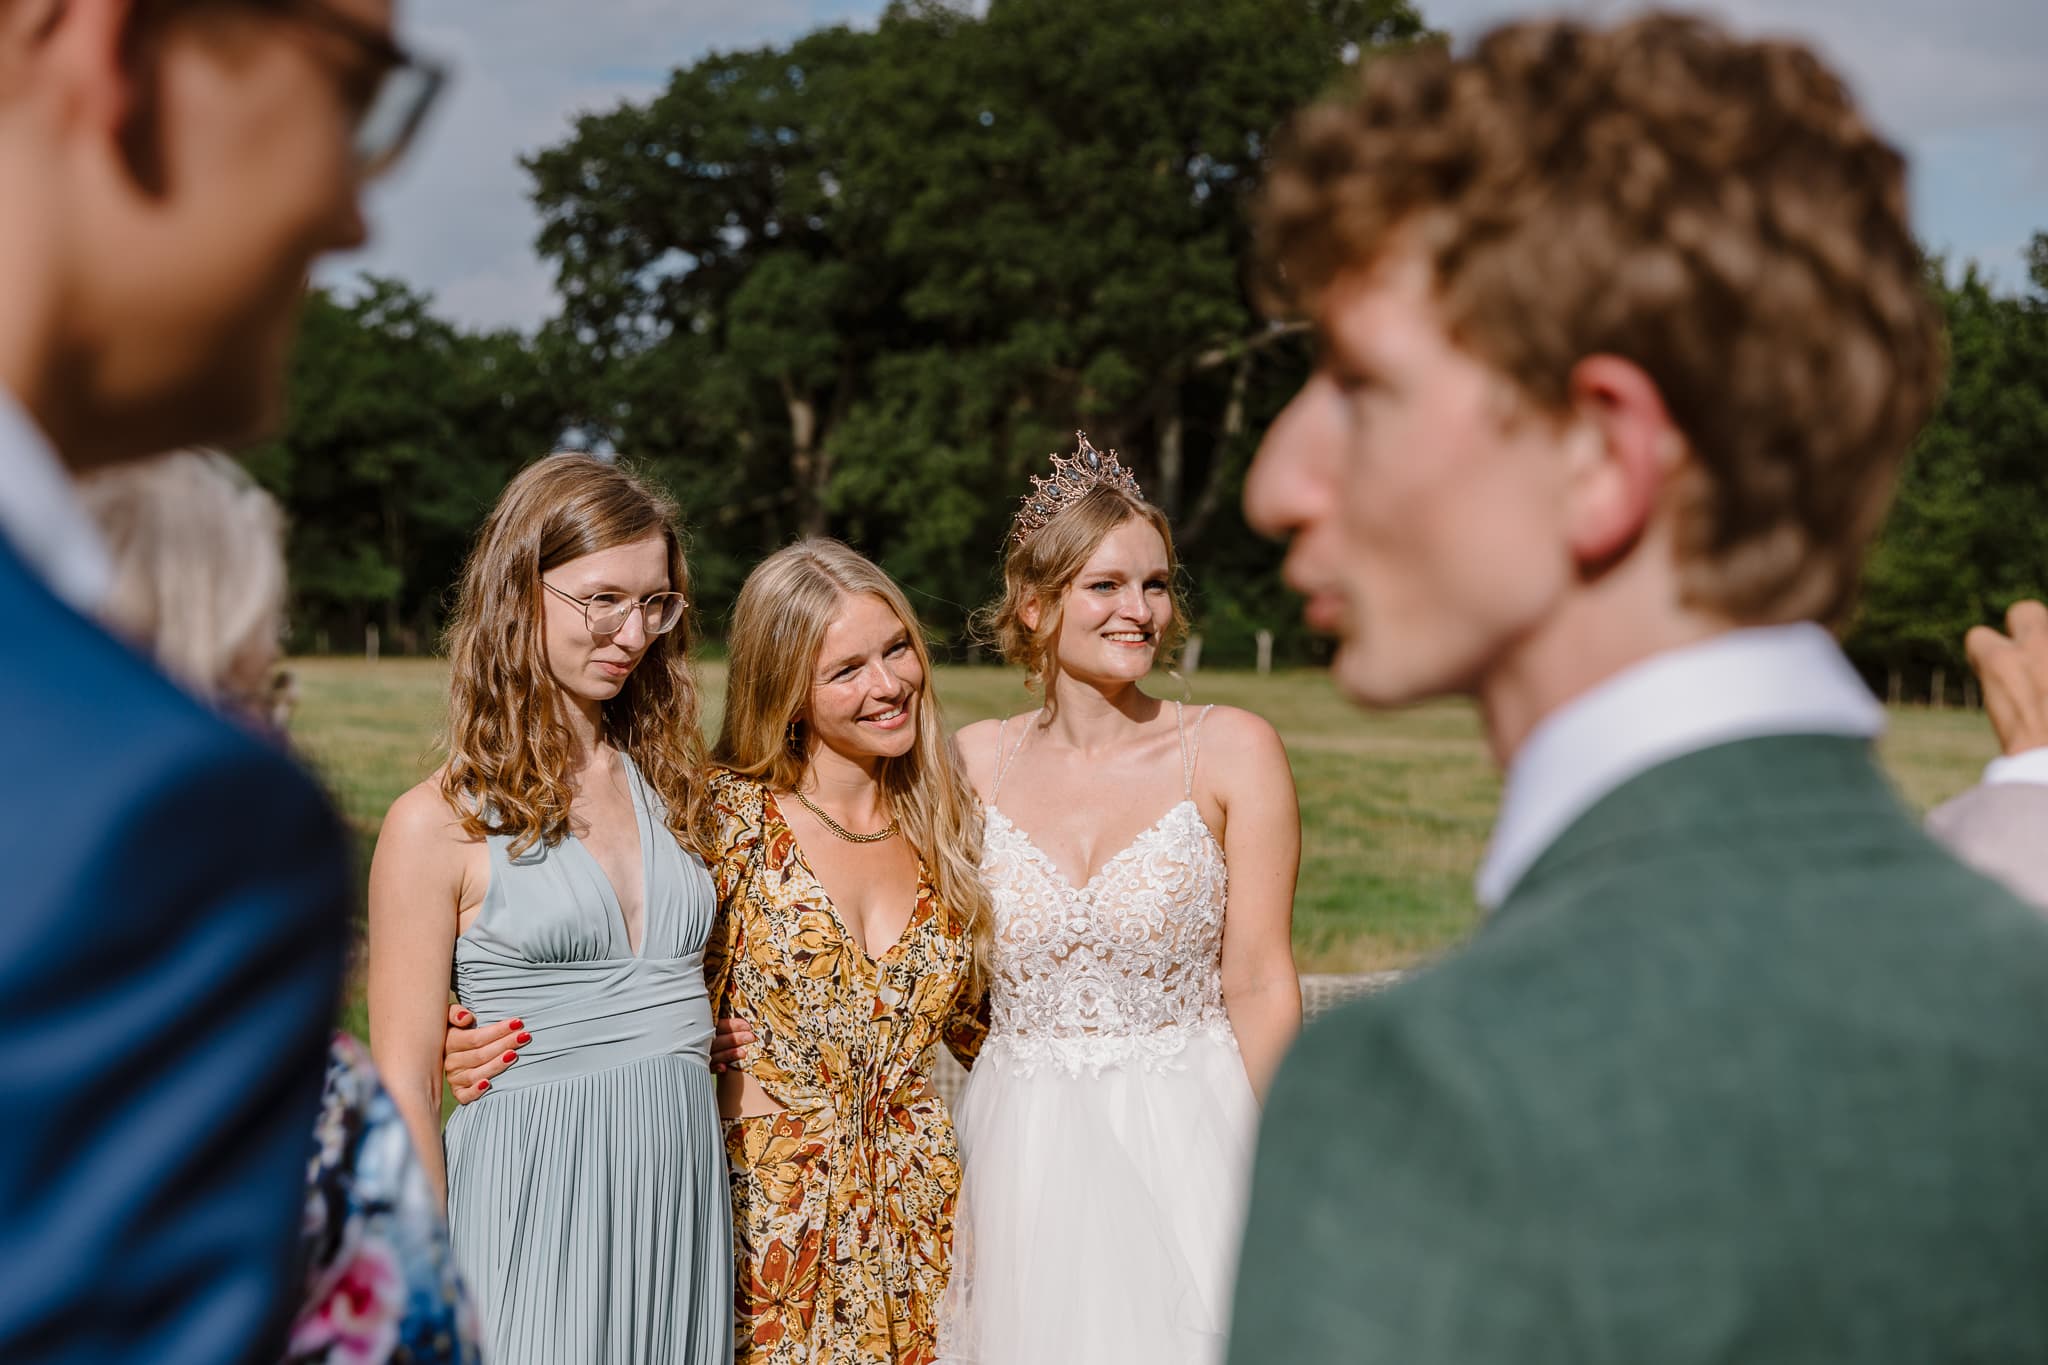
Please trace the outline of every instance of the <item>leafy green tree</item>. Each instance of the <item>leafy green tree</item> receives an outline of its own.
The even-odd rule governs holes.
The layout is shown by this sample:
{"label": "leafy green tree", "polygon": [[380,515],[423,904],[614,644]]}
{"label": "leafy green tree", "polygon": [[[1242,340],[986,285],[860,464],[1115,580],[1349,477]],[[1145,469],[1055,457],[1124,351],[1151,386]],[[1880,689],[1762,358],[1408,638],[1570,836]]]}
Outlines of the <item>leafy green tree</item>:
{"label": "leafy green tree", "polygon": [[2012,601],[2048,591],[2048,234],[2038,234],[2030,251],[2031,291],[2018,297],[1997,295],[1972,265],[1951,283],[1939,262],[1934,270],[1948,326],[1951,365],[1944,399],[1908,461],[1894,511],[1872,558],[1862,607],[1849,645],[1873,671],[1894,675],[1918,695],[1935,669],[1960,677],[1962,636],[1975,624],[1998,621]]}
{"label": "leafy green tree", "polygon": [[428,298],[393,280],[370,278],[356,299],[343,303],[324,291],[312,295],[294,363],[288,424],[278,436],[244,455],[253,474],[279,497],[291,518],[290,551],[294,625],[299,644],[357,648],[366,625],[377,624],[391,649],[431,648],[443,613],[444,598],[476,526],[512,471],[553,446],[562,421],[539,355],[515,333],[465,334],[432,314]]}
{"label": "leafy green tree", "polygon": [[827,28],[782,47],[712,56],[677,74],[657,99],[581,120],[572,138],[529,161],[566,305],[557,331],[584,352],[581,421],[666,476],[696,515],[700,569],[713,600],[757,554],[793,533],[842,533],[877,555],[918,594],[932,623],[954,629],[989,587],[1004,525],[1025,477],[1081,425],[1134,460],[1151,491],[1182,523],[1196,579],[1212,597],[1238,590],[1208,566],[1243,566],[1279,627],[1294,613],[1270,595],[1272,551],[1249,553],[1235,497],[1256,433],[1303,366],[1303,349],[1256,315],[1244,285],[1249,199],[1272,130],[1376,48],[1415,39],[1422,25],[1403,0],[1330,0],[1277,7],[1266,0],[993,0],[982,14],[929,0],[898,0],[871,33]]}

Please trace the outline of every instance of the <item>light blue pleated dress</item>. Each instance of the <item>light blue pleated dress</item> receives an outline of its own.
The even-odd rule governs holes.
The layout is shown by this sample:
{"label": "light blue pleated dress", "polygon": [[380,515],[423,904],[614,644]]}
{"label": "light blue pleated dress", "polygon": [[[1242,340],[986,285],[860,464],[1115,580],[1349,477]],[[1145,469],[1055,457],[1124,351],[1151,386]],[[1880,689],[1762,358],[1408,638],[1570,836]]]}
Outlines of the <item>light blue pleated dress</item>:
{"label": "light blue pleated dress", "polygon": [[631,953],[620,905],[601,865],[574,836],[511,856],[506,838],[489,839],[491,879],[481,912],[456,943],[454,981],[459,1000],[483,1021],[520,1017],[534,1038],[481,1098],[458,1109],[445,1130],[451,1236],[458,1269],[477,1299],[488,1365],[725,1365],[732,1360],[732,1234],[723,1149],[708,1054],[713,1027],[702,956],[715,913],[714,888],[701,860],[682,850],[665,826],[660,802],[628,758],[624,765],[638,818],[646,909],[642,952]]}

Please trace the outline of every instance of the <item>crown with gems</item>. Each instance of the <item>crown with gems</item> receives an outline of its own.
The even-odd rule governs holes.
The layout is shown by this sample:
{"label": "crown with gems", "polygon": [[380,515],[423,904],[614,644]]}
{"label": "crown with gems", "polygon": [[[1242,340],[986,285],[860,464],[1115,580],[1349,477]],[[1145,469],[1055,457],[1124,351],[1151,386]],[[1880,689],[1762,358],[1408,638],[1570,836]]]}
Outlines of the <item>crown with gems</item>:
{"label": "crown with gems", "polygon": [[1118,462],[1115,451],[1100,452],[1090,444],[1084,432],[1076,432],[1078,447],[1072,456],[1052,455],[1052,474],[1031,477],[1032,489],[1022,499],[1013,530],[1014,542],[1020,546],[1060,513],[1100,485],[1110,485],[1142,501],[1143,494],[1132,472]]}

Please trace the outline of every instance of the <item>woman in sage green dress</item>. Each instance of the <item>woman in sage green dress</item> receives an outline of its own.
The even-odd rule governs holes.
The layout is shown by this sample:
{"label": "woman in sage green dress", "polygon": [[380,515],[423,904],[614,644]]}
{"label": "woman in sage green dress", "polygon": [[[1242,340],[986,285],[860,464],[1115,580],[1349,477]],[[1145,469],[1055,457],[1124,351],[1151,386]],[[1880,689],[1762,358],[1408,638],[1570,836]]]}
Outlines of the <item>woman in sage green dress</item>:
{"label": "woman in sage green dress", "polygon": [[[457,1265],[476,1298],[492,1365],[725,1365],[733,1356],[731,1224],[715,1089],[706,1061],[713,1030],[703,962],[716,904],[704,861],[709,815],[684,619],[686,575],[673,505],[622,469],[586,456],[552,455],[515,477],[489,518],[466,567],[451,635],[451,708],[447,764],[393,804],[371,869],[369,999],[372,1048],[435,1184],[445,1188]],[[518,1021],[505,1052],[517,1059],[446,1130],[438,1134],[444,1005],[450,982],[466,1011]]]}

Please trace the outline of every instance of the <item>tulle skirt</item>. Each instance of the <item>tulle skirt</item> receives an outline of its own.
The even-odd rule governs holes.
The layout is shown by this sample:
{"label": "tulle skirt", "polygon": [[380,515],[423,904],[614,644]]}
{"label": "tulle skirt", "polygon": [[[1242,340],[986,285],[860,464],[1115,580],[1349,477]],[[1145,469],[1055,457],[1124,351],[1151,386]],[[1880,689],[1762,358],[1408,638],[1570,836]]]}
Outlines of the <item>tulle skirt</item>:
{"label": "tulle skirt", "polygon": [[1088,1040],[1098,1057],[1078,1066],[1025,1052],[1000,1035],[988,1040],[955,1110],[964,1174],[956,1222],[953,1265],[940,1322],[940,1360],[965,1365],[1194,1365],[1221,1360],[1257,1120],[1256,1106],[1237,1047],[1226,1028],[1193,1034],[1168,1057],[1115,1047],[1119,1040]]}

